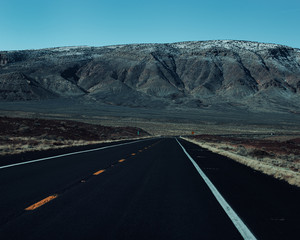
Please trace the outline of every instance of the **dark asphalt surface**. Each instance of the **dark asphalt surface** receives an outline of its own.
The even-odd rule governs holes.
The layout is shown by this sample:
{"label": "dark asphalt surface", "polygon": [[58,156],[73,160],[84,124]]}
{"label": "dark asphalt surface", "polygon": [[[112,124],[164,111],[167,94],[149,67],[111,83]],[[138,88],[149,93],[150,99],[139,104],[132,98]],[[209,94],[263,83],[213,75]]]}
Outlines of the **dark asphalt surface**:
{"label": "dark asphalt surface", "polygon": [[[174,138],[167,139],[153,139],[93,152],[79,154],[10,168],[0,169],[0,239],[158,239],[243,239],[182,150]],[[231,206],[258,239],[297,239],[300,235],[299,227],[300,207],[300,189],[276,180],[226,158],[212,153],[190,143],[179,140]],[[26,211],[25,208],[53,194],[58,194],[57,198],[32,211]],[[106,170],[97,176],[92,174],[100,170]],[[122,158],[126,161],[119,162]]]}

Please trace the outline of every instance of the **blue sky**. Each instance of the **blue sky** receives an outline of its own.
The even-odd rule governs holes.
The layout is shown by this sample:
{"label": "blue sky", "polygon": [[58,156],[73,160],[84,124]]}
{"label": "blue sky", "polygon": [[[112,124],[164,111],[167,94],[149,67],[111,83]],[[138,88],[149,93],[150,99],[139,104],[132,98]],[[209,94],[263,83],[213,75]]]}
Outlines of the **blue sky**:
{"label": "blue sky", "polygon": [[1,18],[0,27],[0,50],[35,49],[50,47],[83,45],[96,46],[137,43],[162,43],[184,41],[226,39],[247,40],[288,45],[292,47],[300,48],[300,0],[271,1],[255,0],[209,0],[205,1],[197,0],[129,0],[125,1],[115,0],[0,0],[0,14]]}

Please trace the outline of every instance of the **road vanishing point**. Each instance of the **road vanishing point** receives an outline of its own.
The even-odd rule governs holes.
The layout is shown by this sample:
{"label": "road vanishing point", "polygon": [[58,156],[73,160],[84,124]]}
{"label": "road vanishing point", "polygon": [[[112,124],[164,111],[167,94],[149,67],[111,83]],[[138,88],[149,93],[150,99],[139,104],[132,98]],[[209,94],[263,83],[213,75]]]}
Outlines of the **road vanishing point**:
{"label": "road vanishing point", "polygon": [[154,138],[102,144],[68,150],[51,150],[51,156],[46,152],[32,153],[12,159],[0,161],[0,240],[27,239],[83,239],[146,240],[198,239],[298,239],[300,235],[300,189],[261,173],[223,156],[218,155],[180,138]]}

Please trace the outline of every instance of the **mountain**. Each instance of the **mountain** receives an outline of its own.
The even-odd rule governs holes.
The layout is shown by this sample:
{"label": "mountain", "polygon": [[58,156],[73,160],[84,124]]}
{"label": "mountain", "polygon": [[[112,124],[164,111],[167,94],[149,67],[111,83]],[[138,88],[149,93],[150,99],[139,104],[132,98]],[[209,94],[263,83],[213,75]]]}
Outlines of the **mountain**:
{"label": "mountain", "polygon": [[139,44],[98,47],[64,47],[36,50],[12,51],[0,51],[0,101],[21,101],[63,98],[75,98],[83,102],[89,102],[136,107],[163,107],[205,108],[209,109],[218,106],[223,106],[246,109],[252,111],[289,111],[296,112],[300,111],[300,50],[282,45],[244,41],[224,40],[211,41],[185,42],[166,44]]}

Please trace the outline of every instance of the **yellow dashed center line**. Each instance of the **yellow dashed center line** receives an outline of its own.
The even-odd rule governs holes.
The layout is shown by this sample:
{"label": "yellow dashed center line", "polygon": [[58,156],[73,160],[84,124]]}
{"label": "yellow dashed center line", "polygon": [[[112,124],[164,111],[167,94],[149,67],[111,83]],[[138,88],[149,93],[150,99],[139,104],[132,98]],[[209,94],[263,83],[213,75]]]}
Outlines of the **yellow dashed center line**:
{"label": "yellow dashed center line", "polygon": [[34,210],[54,199],[57,198],[58,195],[57,194],[53,195],[52,195],[32,205],[24,209],[28,211],[29,210]]}
{"label": "yellow dashed center line", "polygon": [[[32,205],[24,209],[28,211],[30,210],[34,210],[45,204],[58,197],[58,196],[59,195],[55,194],[53,195],[52,195]],[[106,171],[104,170],[106,169],[103,169],[98,171],[94,173],[92,174],[94,175],[98,175]],[[117,162],[121,162],[120,163],[125,161],[127,159],[121,159]],[[134,156],[137,154],[135,153],[130,154],[133,156]],[[139,152],[141,152],[144,150],[139,150]],[[143,148],[146,149],[148,149],[148,147]],[[83,182],[85,182],[85,180],[80,181]],[[112,167],[114,166],[113,164]]]}
{"label": "yellow dashed center line", "polygon": [[98,175],[104,172],[106,170],[100,170],[96,172],[92,175]]}
{"label": "yellow dashed center line", "polygon": [[[58,196],[59,195],[55,194],[53,195],[52,195],[32,205],[24,209],[28,211],[30,210],[34,210],[45,204],[58,197]],[[103,169],[98,171],[94,173],[92,174],[94,175],[98,175],[106,171],[104,170],[106,169]],[[117,162],[121,162],[120,163],[125,161],[127,159],[121,159]],[[133,156],[134,156],[137,154],[135,153],[130,154]],[[150,147],[146,147],[144,148],[145,150],[149,148]],[[141,152],[144,150],[139,150],[139,152]],[[80,181],[83,182],[85,182],[85,180]],[[112,167],[114,166],[113,164]]]}

